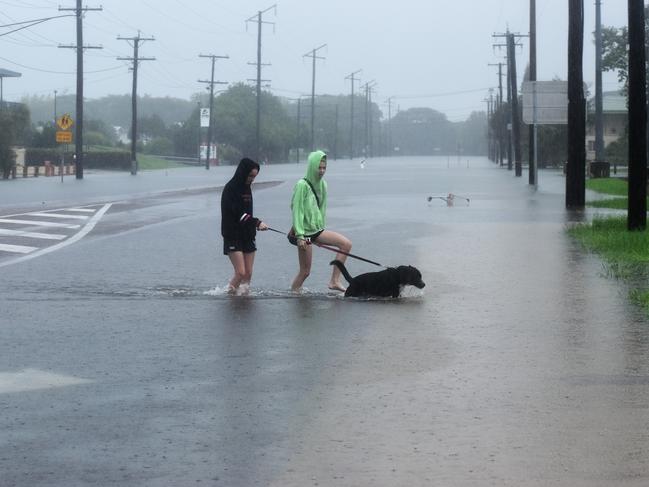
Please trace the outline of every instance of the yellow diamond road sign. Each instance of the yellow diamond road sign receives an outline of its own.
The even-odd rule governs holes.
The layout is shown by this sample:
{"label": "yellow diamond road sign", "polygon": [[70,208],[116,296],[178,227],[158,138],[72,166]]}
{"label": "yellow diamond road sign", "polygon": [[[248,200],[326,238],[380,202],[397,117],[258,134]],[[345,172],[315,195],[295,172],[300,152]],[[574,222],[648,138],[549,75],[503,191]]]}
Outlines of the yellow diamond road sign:
{"label": "yellow diamond road sign", "polygon": [[65,114],[63,115],[57,119],[57,124],[59,128],[63,130],[67,130],[73,125],[73,121],[70,115],[69,114]]}

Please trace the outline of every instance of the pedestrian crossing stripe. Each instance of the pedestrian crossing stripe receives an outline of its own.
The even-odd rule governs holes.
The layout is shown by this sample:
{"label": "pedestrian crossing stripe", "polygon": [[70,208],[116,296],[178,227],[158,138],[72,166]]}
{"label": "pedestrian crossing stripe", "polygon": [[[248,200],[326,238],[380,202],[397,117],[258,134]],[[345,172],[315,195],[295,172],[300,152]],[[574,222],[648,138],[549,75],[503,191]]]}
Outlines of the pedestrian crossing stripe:
{"label": "pedestrian crossing stripe", "polygon": [[0,228],[0,236],[10,236],[32,238],[38,239],[55,240],[63,240],[67,235],[33,232],[19,230],[15,230],[5,229]]}
{"label": "pedestrian crossing stripe", "polygon": [[0,218],[0,223],[10,223],[28,225],[35,226],[52,227],[63,228],[76,229],[81,227],[81,225],[75,224],[68,224],[53,222],[46,221],[26,220],[10,219],[4,218]]}
{"label": "pedestrian crossing stripe", "polygon": [[32,252],[38,249],[38,247],[25,246],[21,245],[1,244],[0,242],[0,251],[25,254]]}
{"label": "pedestrian crossing stripe", "polygon": [[76,219],[85,220],[89,218],[89,216],[83,215],[68,215],[60,213],[42,212],[33,212],[31,213],[27,213],[27,215],[31,216],[56,218],[63,219]]}
{"label": "pedestrian crossing stripe", "polygon": [[[83,227],[82,229],[69,238],[51,246],[39,249],[25,255],[8,260],[0,263],[0,267],[11,265],[44,255],[53,252],[78,241],[90,232],[112,205],[112,203],[107,203],[100,208]],[[65,226],[65,224],[50,222],[39,222],[45,226]],[[15,220],[6,219],[0,219],[0,222],[15,222]],[[81,225],[68,225],[68,228],[79,228]],[[29,220],[23,223],[36,224]]]}

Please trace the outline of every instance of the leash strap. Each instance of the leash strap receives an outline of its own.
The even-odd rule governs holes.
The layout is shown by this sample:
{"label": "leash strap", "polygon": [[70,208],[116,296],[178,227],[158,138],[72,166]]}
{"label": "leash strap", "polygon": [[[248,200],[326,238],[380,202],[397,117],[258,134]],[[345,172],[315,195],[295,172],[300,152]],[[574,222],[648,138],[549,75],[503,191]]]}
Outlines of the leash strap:
{"label": "leash strap", "polygon": [[[319,247],[329,250],[333,252],[342,254],[347,256],[353,258],[375,265],[380,267],[389,268],[384,265],[379,263],[359,256],[354,254],[345,252],[334,247],[324,244],[313,242],[313,244]],[[285,235],[286,233],[276,229],[269,227],[268,226],[268,230]]]}
{"label": "leash strap", "polygon": [[314,244],[320,247],[324,248],[333,252],[342,254],[347,256],[353,258],[372,264],[381,267],[388,267],[379,263],[359,256],[339,250],[339,249],[327,245],[314,242]]}

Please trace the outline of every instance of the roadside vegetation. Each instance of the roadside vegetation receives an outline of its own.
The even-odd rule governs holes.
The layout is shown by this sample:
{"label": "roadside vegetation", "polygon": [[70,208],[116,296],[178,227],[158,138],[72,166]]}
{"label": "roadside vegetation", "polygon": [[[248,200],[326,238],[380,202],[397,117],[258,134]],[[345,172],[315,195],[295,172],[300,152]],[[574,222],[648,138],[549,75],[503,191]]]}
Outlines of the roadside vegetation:
{"label": "roadside vegetation", "polygon": [[[630,295],[631,300],[642,306],[649,314],[649,285],[645,277],[649,277],[649,233],[645,231],[627,231],[626,214],[617,216],[595,217],[591,223],[580,224],[569,229],[568,233],[583,245],[587,250],[600,254],[606,262],[606,268],[610,276],[629,282],[632,288]],[[585,185],[588,189],[611,196],[627,195],[627,181],[615,178],[589,179]],[[590,206],[626,210],[628,206],[627,197],[614,197],[586,203]]]}
{"label": "roadside vegetation", "polygon": [[137,154],[138,168],[141,170],[150,170],[165,169],[184,166],[182,164],[171,161],[154,156],[150,155],[142,154]]}

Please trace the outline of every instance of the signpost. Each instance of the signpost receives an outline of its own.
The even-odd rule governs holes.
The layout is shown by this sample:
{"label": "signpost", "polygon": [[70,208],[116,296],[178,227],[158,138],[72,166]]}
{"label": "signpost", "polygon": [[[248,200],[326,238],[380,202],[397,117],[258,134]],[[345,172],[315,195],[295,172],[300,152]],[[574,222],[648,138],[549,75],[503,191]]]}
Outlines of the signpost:
{"label": "signpost", "polygon": [[[533,125],[534,151],[534,171],[537,172],[538,163],[537,142],[537,125],[550,124],[564,125],[568,123],[568,85],[567,81],[556,81],[526,81],[522,83],[523,106],[523,119],[524,123]],[[534,174],[535,188],[538,184],[538,179],[537,174]]]}
{"label": "signpost", "polygon": [[[74,122],[69,114],[64,114],[56,120],[57,125],[61,130],[56,131],[56,142],[58,143],[65,144],[72,143],[72,133],[69,129],[73,126]],[[64,151],[63,146],[61,150],[60,163],[60,168],[61,182],[63,182],[64,166]]]}

